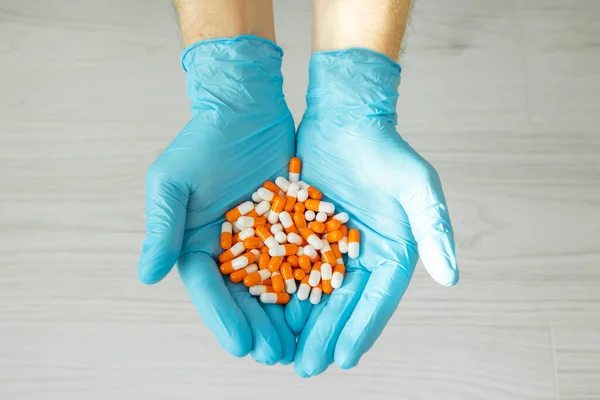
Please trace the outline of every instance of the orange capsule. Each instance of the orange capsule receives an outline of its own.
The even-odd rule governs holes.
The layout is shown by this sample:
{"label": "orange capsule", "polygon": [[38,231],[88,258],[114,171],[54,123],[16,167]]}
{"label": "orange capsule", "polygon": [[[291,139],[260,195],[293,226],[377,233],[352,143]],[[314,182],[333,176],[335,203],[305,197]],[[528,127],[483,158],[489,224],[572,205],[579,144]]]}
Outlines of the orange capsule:
{"label": "orange capsule", "polygon": [[284,247],[286,256],[295,255],[298,251],[298,246],[295,244],[287,243],[289,244],[283,244],[282,246]]}
{"label": "orange capsule", "polygon": [[325,239],[330,243],[337,242],[342,239],[343,235],[341,231],[342,230],[336,230],[329,232],[325,235]]}
{"label": "orange capsule", "polygon": [[259,249],[261,246],[261,240],[257,237],[251,237],[246,239],[243,241],[245,249]]}
{"label": "orange capsule", "polygon": [[236,221],[238,218],[247,214],[254,209],[254,203],[251,201],[246,201],[233,209],[227,212],[225,217],[227,221],[232,222]]}
{"label": "orange capsule", "polygon": [[325,231],[325,227],[323,223],[321,222],[316,221],[312,221],[308,224],[308,228],[312,230],[313,232],[318,233],[322,233]]}
{"label": "orange capsule", "polygon": [[244,268],[241,269],[233,272],[229,275],[230,279],[233,283],[238,283],[243,281],[246,276],[254,272],[258,271],[258,267],[257,265],[253,263]]}
{"label": "orange capsule", "polygon": [[306,273],[303,269],[299,268],[295,268],[293,271],[294,277],[296,280],[301,281],[303,280],[306,275]]}
{"label": "orange capsule", "polygon": [[271,272],[263,269],[264,270],[259,270],[252,273],[246,276],[243,280],[245,286],[250,287],[257,285],[261,283],[267,285],[266,280],[270,278],[271,274]]}
{"label": "orange capsule", "polygon": [[272,224],[271,224],[267,222],[265,225],[265,226],[269,232],[271,230]]}
{"label": "orange capsule", "polygon": [[284,209],[285,204],[286,200],[285,197],[281,196],[276,196],[273,201],[271,207],[272,212],[281,213]]}
{"label": "orange capsule", "polygon": [[265,183],[264,181],[263,187],[264,187],[276,195],[278,195],[283,194],[283,193],[279,187],[274,183],[270,181],[266,181]]}
{"label": "orange capsule", "polygon": [[338,259],[342,258],[342,253],[340,252],[338,243],[331,243],[330,247],[333,252],[336,259]]}
{"label": "orange capsule", "polygon": [[348,236],[348,257],[355,259],[359,256],[360,242],[360,232],[356,229],[350,229]]}
{"label": "orange capsule", "polygon": [[285,286],[284,281],[279,271],[274,271],[276,272],[272,272],[271,277],[272,284],[274,292],[279,293],[283,292],[285,290]]}
{"label": "orange capsule", "polygon": [[312,265],[310,259],[311,258],[307,255],[304,255],[298,258],[299,265],[302,270],[307,273],[311,271]]}
{"label": "orange capsule", "polygon": [[269,250],[268,246],[264,245],[262,246],[261,246],[259,251],[260,251],[261,254],[267,254],[268,256]]}
{"label": "orange capsule", "polygon": [[339,230],[341,226],[342,225],[340,221],[336,219],[329,219],[325,224],[325,230],[328,232]]}
{"label": "orange capsule", "polygon": [[284,258],[279,256],[275,256],[270,258],[270,260],[268,264],[268,270],[272,272],[278,271],[279,270]]}
{"label": "orange capsule", "polygon": [[220,244],[220,245],[222,249],[227,250],[232,247],[232,233],[233,227],[231,223],[227,221],[224,221],[221,227]]}
{"label": "orange capsule", "polygon": [[255,228],[260,225],[266,225],[266,218],[262,217],[254,217],[254,222],[252,226],[254,228]]}
{"label": "orange capsule", "polygon": [[272,282],[270,278],[269,278],[264,281],[263,282],[264,285],[272,286]]}
{"label": "orange capsule", "polygon": [[286,233],[298,233],[298,231],[295,225],[294,224],[293,220],[289,213],[286,211],[284,211],[280,213],[279,218],[280,222],[284,229]]}
{"label": "orange capsule", "polygon": [[270,257],[268,253],[261,253],[258,258],[258,263],[259,269],[268,269],[268,265],[270,261]]}
{"label": "orange capsule", "polygon": [[245,248],[242,242],[234,244],[231,248],[219,255],[218,260],[220,263],[224,263],[233,259],[242,254],[245,249]]}
{"label": "orange capsule", "polygon": [[294,212],[296,212],[304,214],[305,210],[305,207],[303,203],[302,203],[299,202],[294,205]]}
{"label": "orange capsule", "polygon": [[321,250],[322,246],[322,241],[311,229],[307,228],[299,230],[301,235],[307,242],[309,244],[317,250]]}
{"label": "orange capsule", "polygon": [[297,183],[290,183],[290,184],[286,193],[286,202],[284,206],[284,210],[288,212],[292,212],[294,209],[295,204],[297,200],[298,190],[299,192],[299,187]]}
{"label": "orange capsule", "polygon": [[303,229],[307,227],[306,221],[305,217],[304,212],[295,212],[293,215],[293,219],[295,226],[299,229]]}
{"label": "orange capsule", "polygon": [[284,262],[281,266],[280,271],[282,279],[283,277],[286,292],[292,294],[290,293],[295,293],[297,288],[292,269],[290,264]]}
{"label": "orange capsule", "polygon": [[260,295],[260,301],[265,304],[287,304],[290,300],[290,295],[287,293],[268,293],[266,292]]}
{"label": "orange capsule", "polygon": [[298,267],[299,265],[299,257],[296,255],[290,255],[288,256],[287,256],[285,261],[288,263],[293,267]]}
{"label": "orange capsule", "polygon": [[297,183],[299,181],[301,169],[301,165],[302,163],[300,159],[296,157],[294,157],[290,160],[288,169],[289,175],[289,181],[293,183]]}
{"label": "orange capsule", "polygon": [[341,287],[344,278],[345,272],[345,266],[341,264],[337,264],[334,269],[333,272],[331,282],[331,286],[335,289]]}
{"label": "orange capsule", "polygon": [[237,243],[242,242],[242,241],[239,236],[239,232],[234,235],[233,235],[232,239],[232,243],[233,245]]}

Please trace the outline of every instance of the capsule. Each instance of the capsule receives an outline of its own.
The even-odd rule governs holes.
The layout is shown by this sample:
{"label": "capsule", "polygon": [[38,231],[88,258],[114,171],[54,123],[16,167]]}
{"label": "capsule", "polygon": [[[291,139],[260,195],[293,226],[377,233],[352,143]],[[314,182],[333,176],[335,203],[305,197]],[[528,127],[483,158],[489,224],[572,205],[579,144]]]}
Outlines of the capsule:
{"label": "capsule", "polygon": [[[302,213],[302,215],[305,211],[305,207],[303,203],[301,202],[297,202],[294,206],[294,213]],[[300,201],[299,199],[298,201]]]}
{"label": "capsule", "polygon": [[252,201],[256,203],[260,203],[262,200],[262,198],[258,195],[258,191],[253,193],[251,197]]}
{"label": "capsule", "polygon": [[360,234],[358,230],[356,229],[350,229],[348,236],[348,257],[355,259],[359,256],[360,248]]}
{"label": "capsule", "polygon": [[343,282],[345,273],[345,266],[341,264],[337,264],[334,269],[333,272],[331,280],[331,285],[333,289],[337,289],[340,288]]}
{"label": "capsule", "polygon": [[311,230],[307,228],[305,229],[301,229],[300,232],[301,236],[313,247],[317,250],[321,250],[322,246],[322,242],[316,234]]}
{"label": "capsule", "polygon": [[264,216],[270,210],[271,206],[271,204],[267,201],[261,201],[260,203],[255,206],[254,210],[258,215],[259,216]]}
{"label": "capsule", "polygon": [[226,274],[232,273],[232,272],[243,268],[253,263],[256,259],[256,254],[253,252],[248,252],[230,261],[221,264],[220,269],[221,273]]}
{"label": "capsule", "polygon": [[297,201],[300,203],[301,203],[305,202],[308,198],[309,196],[307,190],[303,189],[299,189],[297,197]]}
{"label": "capsule", "polygon": [[234,244],[229,250],[228,250],[219,255],[218,260],[220,263],[224,263],[232,260],[240,255],[244,252],[245,248],[242,242]]}
{"label": "capsule", "polygon": [[258,263],[259,269],[268,269],[268,267],[270,260],[271,259],[269,255],[264,253],[261,253],[258,258]]}
{"label": "capsule", "polygon": [[322,233],[325,231],[325,227],[323,223],[321,222],[315,221],[313,221],[308,224],[308,228],[314,232],[315,233]]}
{"label": "capsule", "polygon": [[344,264],[343,259],[342,253],[340,252],[338,243],[331,243],[331,250],[333,251],[334,255],[336,258],[336,264]]}
{"label": "capsule", "polygon": [[281,176],[280,176],[276,178],[275,183],[284,193],[288,190],[290,183],[288,180]]}
{"label": "capsule", "polygon": [[302,212],[295,212],[293,216],[293,220],[295,225],[297,229],[303,229],[307,227],[306,219],[305,218],[305,214]]}
{"label": "capsule", "polygon": [[310,198],[315,200],[319,200],[322,199],[323,195],[321,191],[309,185],[305,182],[301,181],[298,181],[299,185],[301,189],[303,189],[307,191]]}
{"label": "capsule", "polygon": [[247,214],[252,210],[254,209],[254,205],[252,201],[246,201],[241,204],[233,209],[227,212],[225,217],[228,222],[234,222],[240,217]]}
{"label": "capsule", "polygon": [[276,271],[271,273],[271,279],[274,292],[279,293],[283,292],[285,290],[285,286],[284,281],[279,271]]}
{"label": "capsule", "polygon": [[318,261],[313,264],[311,271],[309,275],[309,280],[308,282],[311,287],[316,287],[319,283],[321,279],[321,267],[322,263]]}
{"label": "capsule", "polygon": [[339,213],[334,215],[332,218],[336,220],[340,221],[341,224],[346,224],[349,220],[349,215],[345,212],[341,212]]}
{"label": "capsule", "polygon": [[274,272],[279,270],[282,263],[283,263],[284,257],[282,256],[273,256],[275,257],[271,257],[267,268],[270,272]]}
{"label": "capsule", "polygon": [[322,295],[322,286],[320,283],[317,287],[313,287],[311,290],[310,296],[309,300],[311,304],[316,305],[320,303]]}
{"label": "capsule", "polygon": [[321,211],[316,214],[315,221],[323,223],[327,221],[327,217],[328,218],[326,213]]}
{"label": "capsule", "polygon": [[269,249],[279,246],[279,244],[267,229],[265,226],[257,226],[256,230],[255,231],[256,234],[265,245],[269,247]]}
{"label": "capsule", "polygon": [[309,245],[304,247],[304,253],[309,257],[310,261],[314,263],[314,262],[319,261],[319,256],[317,252],[313,246]]}
{"label": "capsule", "polygon": [[299,246],[302,244],[302,238],[299,234],[292,232],[287,235],[287,242],[295,244]]}
{"label": "capsule", "polygon": [[323,293],[328,294],[332,293],[333,289],[331,285],[332,273],[332,266],[328,263],[323,263],[321,266],[321,273],[322,287]]}
{"label": "capsule", "polygon": [[310,272],[312,267],[312,265],[309,256],[305,255],[299,257],[298,262],[301,269],[306,273]]}
{"label": "capsule", "polygon": [[259,284],[260,285],[255,285],[251,287],[249,287],[249,293],[254,296],[259,296],[264,293],[274,293],[273,289],[271,285]]}
{"label": "capsule", "polygon": [[297,157],[293,157],[290,161],[288,170],[289,174],[289,181],[292,183],[296,183],[299,181],[301,169],[301,164],[302,164],[301,160]]}
{"label": "capsule", "polygon": [[292,294],[296,292],[297,288],[293,273],[292,268],[290,264],[286,262],[283,262],[280,268],[280,272],[283,279],[284,280],[285,290],[287,293]]}
{"label": "capsule", "polygon": [[[299,258],[300,257],[304,255],[304,247],[302,245],[298,245],[298,250],[296,254]],[[302,241],[304,241],[303,238]]]}
{"label": "capsule", "polygon": [[271,210],[269,214],[268,219],[269,223],[274,224],[278,223],[279,215],[283,210],[285,205],[285,197],[281,196],[276,196],[273,201],[271,205]]}
{"label": "capsule", "polygon": [[261,246],[261,242],[259,238],[257,237],[251,237],[246,239],[243,241],[245,249],[259,249]]}
{"label": "capsule", "polygon": [[283,253],[287,256],[294,255],[297,253],[298,247],[296,244],[289,243],[283,245],[285,253]]}
{"label": "capsule", "polygon": [[232,241],[232,245],[234,245],[240,242],[242,242],[242,241],[239,237],[239,233],[241,232],[239,232],[234,235],[233,234]]}
{"label": "capsule", "polygon": [[220,244],[220,245],[222,249],[227,250],[231,248],[232,244],[232,233],[233,227],[231,223],[227,221],[224,221],[221,227]]}
{"label": "capsule", "polygon": [[286,233],[292,233],[290,232],[298,233],[298,231],[292,219],[291,215],[286,211],[284,211],[279,214],[279,219]]}
{"label": "capsule", "polygon": [[263,187],[258,189],[257,193],[261,200],[261,201],[265,201],[270,202],[272,201],[279,191],[278,189],[274,194],[274,192],[266,188]]}
{"label": "capsule", "polygon": [[342,238],[338,243],[339,243],[339,249],[341,253],[346,254],[348,251],[348,229],[346,225],[342,225],[340,229],[342,233],[343,237]]}
{"label": "capsule", "polygon": [[284,193],[279,186],[274,183],[270,181],[266,181],[263,185],[263,187],[275,194],[278,195],[283,195]]}
{"label": "capsule", "polygon": [[278,232],[283,231],[283,227],[281,223],[275,223],[277,224],[273,224],[270,229],[270,232],[274,235]]}
{"label": "capsule", "polygon": [[264,293],[260,295],[260,301],[265,304],[287,304],[290,300],[290,295],[287,293]]}
{"label": "capsule", "polygon": [[261,250],[259,250],[261,254],[267,254],[268,256],[269,250],[268,246],[264,245],[259,249]]}
{"label": "capsule", "polygon": [[325,231],[327,232],[331,232],[336,230],[340,230],[342,223],[338,220],[334,218],[330,218],[325,224]]}
{"label": "capsule", "polygon": [[322,241],[323,246],[321,250],[321,256],[323,260],[323,262],[328,263],[331,265],[335,265],[337,259],[336,258],[331,248],[329,243],[326,239]]}
{"label": "capsule", "polygon": [[286,193],[286,201],[284,206],[284,210],[288,212],[289,212],[293,211],[296,200],[298,193],[299,188],[297,183],[290,183],[290,184]]}
{"label": "capsule", "polygon": [[325,238],[328,242],[332,243],[337,242],[343,238],[343,234],[342,234],[341,230],[336,230],[326,233]]}
{"label": "capsule", "polygon": [[266,218],[262,217],[258,217],[242,216],[236,221],[239,227],[244,228],[244,229],[250,227],[256,228],[257,226],[262,225],[264,226],[266,223]]}
{"label": "capsule", "polygon": [[238,283],[243,281],[246,276],[257,271],[258,271],[258,267],[254,262],[246,267],[239,270],[233,272],[229,275],[230,279],[233,283]]}
{"label": "capsule", "polygon": [[268,270],[264,270],[266,269],[260,270],[259,268],[259,270],[250,274],[246,276],[243,280],[245,286],[250,287],[263,283],[268,279],[270,278],[271,274],[272,273]]}
{"label": "capsule", "polygon": [[306,275],[306,272],[300,268],[294,268],[293,271],[294,279],[296,279],[298,281],[302,281]]}
{"label": "capsule", "polygon": [[297,293],[297,299],[303,301],[308,299],[311,289],[311,287],[308,282],[309,278],[305,277],[306,278],[303,278],[300,284]]}
{"label": "capsule", "polygon": [[287,236],[284,232],[280,231],[275,233],[274,237],[277,242],[281,244],[285,243],[287,240]]}
{"label": "capsule", "polygon": [[332,203],[324,201],[319,200],[309,199],[304,203],[306,208],[306,209],[310,210],[314,212],[323,212],[327,214],[331,214],[335,211],[335,207]]}
{"label": "capsule", "polygon": [[315,220],[316,216],[315,212],[311,210],[307,210],[305,213],[305,220],[307,221],[311,221]]}
{"label": "capsule", "polygon": [[294,268],[299,266],[299,257],[296,255],[290,255],[286,257],[285,261],[290,264]]}

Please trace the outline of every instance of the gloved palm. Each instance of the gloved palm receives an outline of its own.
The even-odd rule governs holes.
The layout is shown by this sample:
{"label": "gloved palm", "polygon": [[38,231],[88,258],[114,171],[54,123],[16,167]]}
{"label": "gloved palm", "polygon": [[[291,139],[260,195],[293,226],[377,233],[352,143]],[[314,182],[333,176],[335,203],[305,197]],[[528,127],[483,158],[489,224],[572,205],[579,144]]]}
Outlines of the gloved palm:
{"label": "gloved palm", "polygon": [[237,356],[244,356],[250,352],[257,361],[269,364],[279,361],[287,363],[292,361],[295,349],[295,338],[285,323],[283,307],[276,305],[261,305],[242,284],[233,284],[221,275],[214,260],[221,251],[219,244],[220,225],[226,212],[244,200],[264,181],[284,173],[294,150],[294,124],[282,93],[281,50],[273,44],[256,38],[239,38],[200,42],[188,49],[182,58],[187,74],[187,91],[192,103],[192,119],[150,168],[147,177],[147,233],[138,270],[140,280],[147,283],[159,282],[177,262],[179,274],[193,302],[204,321],[227,351]]}
{"label": "gloved palm", "polygon": [[344,284],[329,296],[325,296],[319,305],[312,307],[308,301],[300,301],[294,296],[286,309],[286,320],[295,332],[301,331],[294,363],[297,373],[303,377],[321,373],[334,361],[342,368],[350,368],[356,365],[363,354],[369,350],[394,312],[411,279],[419,254],[432,277],[443,285],[454,285],[458,279],[453,234],[440,182],[436,171],[405,142],[396,131],[396,104],[400,67],[383,55],[365,50],[316,53],[311,61],[307,108],[298,132],[298,155],[303,161],[302,179],[318,188],[335,203],[338,210],[349,212],[351,225],[361,231],[361,253],[358,259],[348,261]]}

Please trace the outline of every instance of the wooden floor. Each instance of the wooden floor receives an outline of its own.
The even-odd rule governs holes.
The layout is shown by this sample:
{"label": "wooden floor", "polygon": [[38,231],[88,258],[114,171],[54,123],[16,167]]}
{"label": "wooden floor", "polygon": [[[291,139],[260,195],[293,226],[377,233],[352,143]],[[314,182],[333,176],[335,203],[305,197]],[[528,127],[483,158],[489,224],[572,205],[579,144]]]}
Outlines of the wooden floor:
{"label": "wooden floor", "polygon": [[[600,400],[600,15],[599,0],[437,0],[416,2],[404,60],[399,111],[401,133],[438,168],[444,183],[456,233],[462,281],[452,289],[436,286],[420,268],[406,297],[377,344],[354,371],[331,370],[315,379],[300,380],[290,367],[267,367],[226,355],[199,319],[176,274],[150,288],[137,282],[136,267],[144,229],[144,170],[185,123],[190,113],[179,62],[181,45],[171,6],[167,0],[0,1],[0,399],[248,399],[403,399],[416,400],[525,399]],[[303,111],[310,46],[310,1],[275,0],[278,39],[285,52],[286,96],[298,122]]]}

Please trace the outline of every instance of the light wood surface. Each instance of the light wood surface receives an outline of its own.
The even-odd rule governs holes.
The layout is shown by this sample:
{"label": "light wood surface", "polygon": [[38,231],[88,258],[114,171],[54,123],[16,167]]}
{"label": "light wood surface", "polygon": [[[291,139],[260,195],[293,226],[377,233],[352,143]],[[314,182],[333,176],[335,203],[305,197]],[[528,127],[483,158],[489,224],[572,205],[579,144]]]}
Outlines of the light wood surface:
{"label": "light wood surface", "polygon": [[[600,53],[598,49],[600,4],[597,0],[417,1],[404,57],[399,113],[401,134],[436,166],[442,177],[455,228],[462,280],[456,288],[440,288],[419,269],[402,304],[376,345],[353,371],[330,370],[315,379],[301,380],[286,366],[267,367],[228,356],[202,324],[175,273],[157,286],[145,287],[136,280],[136,266],[144,228],[144,174],[147,167],[186,122],[190,112],[179,62],[181,45],[172,8],[167,0],[0,1],[0,399],[264,399],[278,394],[287,398],[458,400],[481,399],[600,400]],[[285,94],[298,123],[303,112],[310,44],[310,1],[275,0],[278,40],[284,51]]]}

